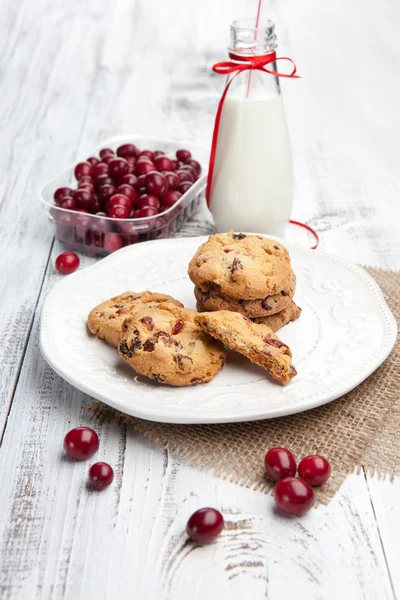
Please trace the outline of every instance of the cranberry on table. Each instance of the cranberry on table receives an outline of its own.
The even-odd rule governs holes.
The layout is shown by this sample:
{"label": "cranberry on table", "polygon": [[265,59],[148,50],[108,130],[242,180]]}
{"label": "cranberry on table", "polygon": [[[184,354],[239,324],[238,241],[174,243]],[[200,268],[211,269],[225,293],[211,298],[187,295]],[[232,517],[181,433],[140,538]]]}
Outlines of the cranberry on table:
{"label": "cranberry on table", "polygon": [[131,157],[135,157],[137,156],[139,152],[137,148],[134,144],[127,143],[122,145],[117,148],[117,155],[124,158]]}
{"label": "cranberry on table", "polygon": [[301,478],[312,486],[321,485],[327,481],[331,474],[331,466],[327,459],[319,455],[311,455],[302,459],[298,467],[298,473]]}
{"label": "cranberry on table", "polygon": [[132,202],[128,197],[122,194],[117,193],[112,196],[111,197],[108,202],[108,210],[109,212],[112,207],[119,205],[127,208],[129,212],[132,210],[133,203]]}
{"label": "cranberry on table", "polygon": [[114,151],[112,149],[108,148],[103,148],[105,149],[101,149],[99,153],[101,159],[102,159],[106,156],[112,156],[114,155]]}
{"label": "cranberry on table", "polygon": [[191,152],[185,149],[180,149],[176,151],[176,156],[178,160],[184,162],[184,163],[188,162],[191,158],[192,157]]}
{"label": "cranberry on table", "polygon": [[129,166],[127,160],[123,158],[119,157],[115,157],[109,162],[108,167],[108,172],[111,177],[116,180],[120,179],[123,175],[127,174],[129,170]]}
{"label": "cranberry on table", "polygon": [[78,427],[69,431],[64,438],[64,450],[70,458],[77,460],[84,460],[91,457],[99,449],[99,440],[96,432],[92,429],[88,427]]}
{"label": "cranberry on table", "polygon": [[187,181],[180,183],[178,190],[183,194],[187,192],[185,191],[188,191],[192,185],[190,182],[185,182]]}
{"label": "cranberry on table", "polygon": [[130,199],[132,203],[134,202],[137,196],[137,192],[135,190],[131,185],[127,184],[121,184],[117,187],[116,192],[117,194],[121,194],[125,196]]}
{"label": "cranberry on table", "polygon": [[155,166],[152,162],[144,161],[138,161],[135,166],[135,175],[139,177],[141,175],[145,175],[150,172],[152,171],[156,171]]}
{"label": "cranberry on table", "polygon": [[98,158],[94,157],[90,157],[85,161],[88,162],[93,166],[97,165],[100,161]]}
{"label": "cranberry on table", "polygon": [[133,174],[129,173],[125,175],[119,180],[119,185],[126,184],[131,186],[135,188],[138,181],[138,178]]}
{"label": "cranberry on table", "polygon": [[89,480],[93,488],[100,490],[104,489],[109,486],[112,482],[114,478],[114,472],[111,466],[104,462],[97,462],[90,467],[89,474]]}
{"label": "cranberry on table", "polygon": [[145,207],[134,211],[133,215],[133,218],[145,218],[154,216],[158,214],[158,210],[156,208],[152,207]]}
{"label": "cranberry on table", "polygon": [[175,172],[171,171],[164,171],[163,174],[167,180],[169,190],[176,190],[180,184],[180,180],[178,176]]}
{"label": "cranberry on table", "polygon": [[71,252],[64,252],[59,255],[56,259],[55,264],[57,270],[62,274],[69,274],[75,271],[79,266],[80,262],[79,258],[75,253]]}
{"label": "cranberry on table", "polygon": [[77,206],[77,203],[75,199],[70,196],[64,196],[59,204],[60,208],[71,210],[76,210]]}
{"label": "cranberry on table", "polygon": [[164,207],[168,208],[172,206],[181,198],[182,194],[178,191],[169,191],[164,197],[162,203],[163,201],[163,207]]}
{"label": "cranberry on table", "polygon": [[186,529],[188,535],[193,542],[201,544],[209,543],[215,540],[220,534],[224,527],[224,520],[222,514],[216,509],[207,507],[198,510],[189,518]]}
{"label": "cranberry on table", "polygon": [[74,171],[75,176],[78,181],[83,176],[89,176],[91,175],[93,170],[93,166],[88,162],[83,162],[77,164]]}
{"label": "cranberry on table", "polygon": [[187,182],[194,183],[195,179],[194,175],[190,172],[187,170],[179,169],[175,172],[179,178],[181,183],[183,182]]}
{"label": "cranberry on table", "polygon": [[154,154],[154,152],[150,150],[144,150],[140,152],[139,151],[138,157],[146,156],[152,160],[150,161],[153,161],[155,157]]}
{"label": "cranberry on table", "polygon": [[272,448],[266,453],[264,461],[266,472],[270,479],[276,482],[286,477],[290,476],[294,477],[296,473],[296,462],[292,453],[288,449],[276,447],[277,448]]}
{"label": "cranberry on table", "polygon": [[117,204],[112,206],[108,209],[108,213],[109,217],[117,219],[125,219],[129,217],[131,210],[125,206]]}
{"label": "cranberry on table", "polygon": [[62,198],[63,198],[67,196],[73,196],[74,191],[71,188],[67,187],[61,187],[63,188],[58,188],[54,193],[54,198],[56,205],[57,203],[58,205]]}
{"label": "cranberry on table", "polygon": [[156,196],[149,194],[142,194],[136,199],[135,203],[135,207],[137,208],[152,207],[157,209],[158,210],[160,206],[160,202],[158,198]]}
{"label": "cranberry on table", "polygon": [[99,199],[103,204],[105,203],[115,194],[116,190],[115,186],[111,184],[105,184],[98,188],[97,194]]}
{"label": "cranberry on table", "polygon": [[168,182],[164,175],[158,172],[151,172],[146,175],[145,180],[145,186],[147,190],[150,194],[154,195],[159,198],[161,198],[165,195],[168,190]]}
{"label": "cranberry on table", "polygon": [[117,233],[113,232],[109,232],[104,234],[103,246],[105,250],[109,252],[113,252],[121,248],[123,244],[123,240],[121,236]]}
{"label": "cranberry on table", "polygon": [[97,180],[98,177],[102,175],[107,175],[108,173],[108,169],[109,169],[108,165],[103,162],[99,162],[98,164],[93,167],[92,175],[93,179]]}
{"label": "cranberry on table", "polygon": [[159,155],[154,159],[154,163],[156,167],[159,171],[171,171],[173,168],[172,160],[167,157],[167,156],[163,155]]}
{"label": "cranberry on table", "polygon": [[312,487],[306,482],[300,479],[293,477],[287,477],[277,482],[273,492],[275,502],[279,509],[288,514],[298,516],[305,514],[313,505],[315,501],[315,494]]}

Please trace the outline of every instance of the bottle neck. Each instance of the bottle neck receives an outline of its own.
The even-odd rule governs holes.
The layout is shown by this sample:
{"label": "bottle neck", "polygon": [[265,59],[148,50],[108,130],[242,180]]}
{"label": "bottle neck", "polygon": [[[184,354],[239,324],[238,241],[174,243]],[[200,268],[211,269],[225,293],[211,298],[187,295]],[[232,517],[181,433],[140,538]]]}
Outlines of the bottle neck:
{"label": "bottle neck", "polygon": [[275,51],[277,47],[277,38],[275,32],[275,24],[269,19],[265,25],[256,27],[255,19],[238,19],[231,24],[230,33],[230,41],[229,52],[244,57],[265,55]]}

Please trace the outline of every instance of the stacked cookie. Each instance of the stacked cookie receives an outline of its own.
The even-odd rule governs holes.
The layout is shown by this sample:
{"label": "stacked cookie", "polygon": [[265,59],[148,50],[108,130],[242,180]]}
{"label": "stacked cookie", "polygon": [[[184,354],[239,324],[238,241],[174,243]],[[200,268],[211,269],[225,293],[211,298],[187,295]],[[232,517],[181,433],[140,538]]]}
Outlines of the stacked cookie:
{"label": "stacked cookie", "polygon": [[274,331],[299,317],[301,312],[293,300],[296,284],[296,278],[292,269],[288,251],[282,244],[270,239],[255,235],[247,235],[240,233],[229,232],[228,234],[219,234],[211,236],[198,250],[189,265],[188,273],[195,286],[194,291],[199,312],[230,311],[242,314],[256,323],[266,325]]}

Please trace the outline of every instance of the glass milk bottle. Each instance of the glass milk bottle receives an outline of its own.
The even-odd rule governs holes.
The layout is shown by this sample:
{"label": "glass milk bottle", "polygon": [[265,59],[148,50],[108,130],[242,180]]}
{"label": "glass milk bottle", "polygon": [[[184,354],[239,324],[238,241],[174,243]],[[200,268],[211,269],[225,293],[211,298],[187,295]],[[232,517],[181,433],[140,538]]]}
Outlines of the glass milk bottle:
{"label": "glass milk bottle", "polygon": [[[237,75],[232,81],[224,101],[219,126],[213,174],[210,182],[209,203],[217,228],[221,232],[230,230],[254,232],[283,236],[291,214],[293,197],[293,178],[291,152],[286,121],[278,77],[262,71],[247,69]],[[275,52],[276,46],[275,24],[269,21],[265,27],[255,28],[255,20],[241,19],[231,23],[231,45],[229,49],[230,60],[239,63],[252,57],[264,56]],[[265,67],[277,71],[276,63],[272,62]],[[227,81],[235,77],[235,71]]]}

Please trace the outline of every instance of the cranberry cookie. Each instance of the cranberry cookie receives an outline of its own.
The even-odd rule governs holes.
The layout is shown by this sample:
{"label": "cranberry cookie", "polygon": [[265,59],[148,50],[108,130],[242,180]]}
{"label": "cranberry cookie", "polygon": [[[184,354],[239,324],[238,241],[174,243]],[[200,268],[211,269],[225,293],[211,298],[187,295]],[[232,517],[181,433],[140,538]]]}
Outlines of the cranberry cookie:
{"label": "cranberry cookie", "polygon": [[200,246],[189,265],[188,272],[190,278],[201,291],[206,292],[211,288],[218,286],[220,292],[232,298],[249,300],[260,299],[277,294],[286,287],[292,275],[289,253],[281,243],[261,236],[238,233],[232,231],[227,234],[218,234],[210,236],[207,242]]}
{"label": "cranberry cookie", "polygon": [[140,293],[127,292],[112,298],[96,306],[90,313],[88,317],[88,327],[90,331],[117,348],[119,344],[122,330],[122,322],[139,306],[143,304],[156,306],[162,302],[168,302],[177,306],[184,307],[181,303],[168,295],[146,291]]}
{"label": "cranberry cookie", "polygon": [[149,305],[141,305],[123,322],[122,331],[118,352],[137,372],[157,381],[174,386],[184,386],[208,382],[217,374],[225,363],[226,352],[222,343],[214,339],[202,330],[195,320],[197,312],[166,303],[157,306]]}
{"label": "cranberry cookie", "polygon": [[275,332],[286,325],[290,322],[295,320],[299,318],[301,314],[302,310],[296,305],[294,301],[291,301],[289,305],[284,309],[278,313],[265,317],[257,318],[253,319],[253,323],[259,324],[266,325]]}
{"label": "cranberry cookie", "polygon": [[270,328],[265,325],[257,324],[240,314],[228,311],[219,311],[217,312],[203,313],[198,315],[195,320],[203,330],[216,339],[220,340],[232,349],[237,351],[268,371],[269,374],[282,384],[287,384],[297,373],[291,362],[291,349],[279,339]]}

